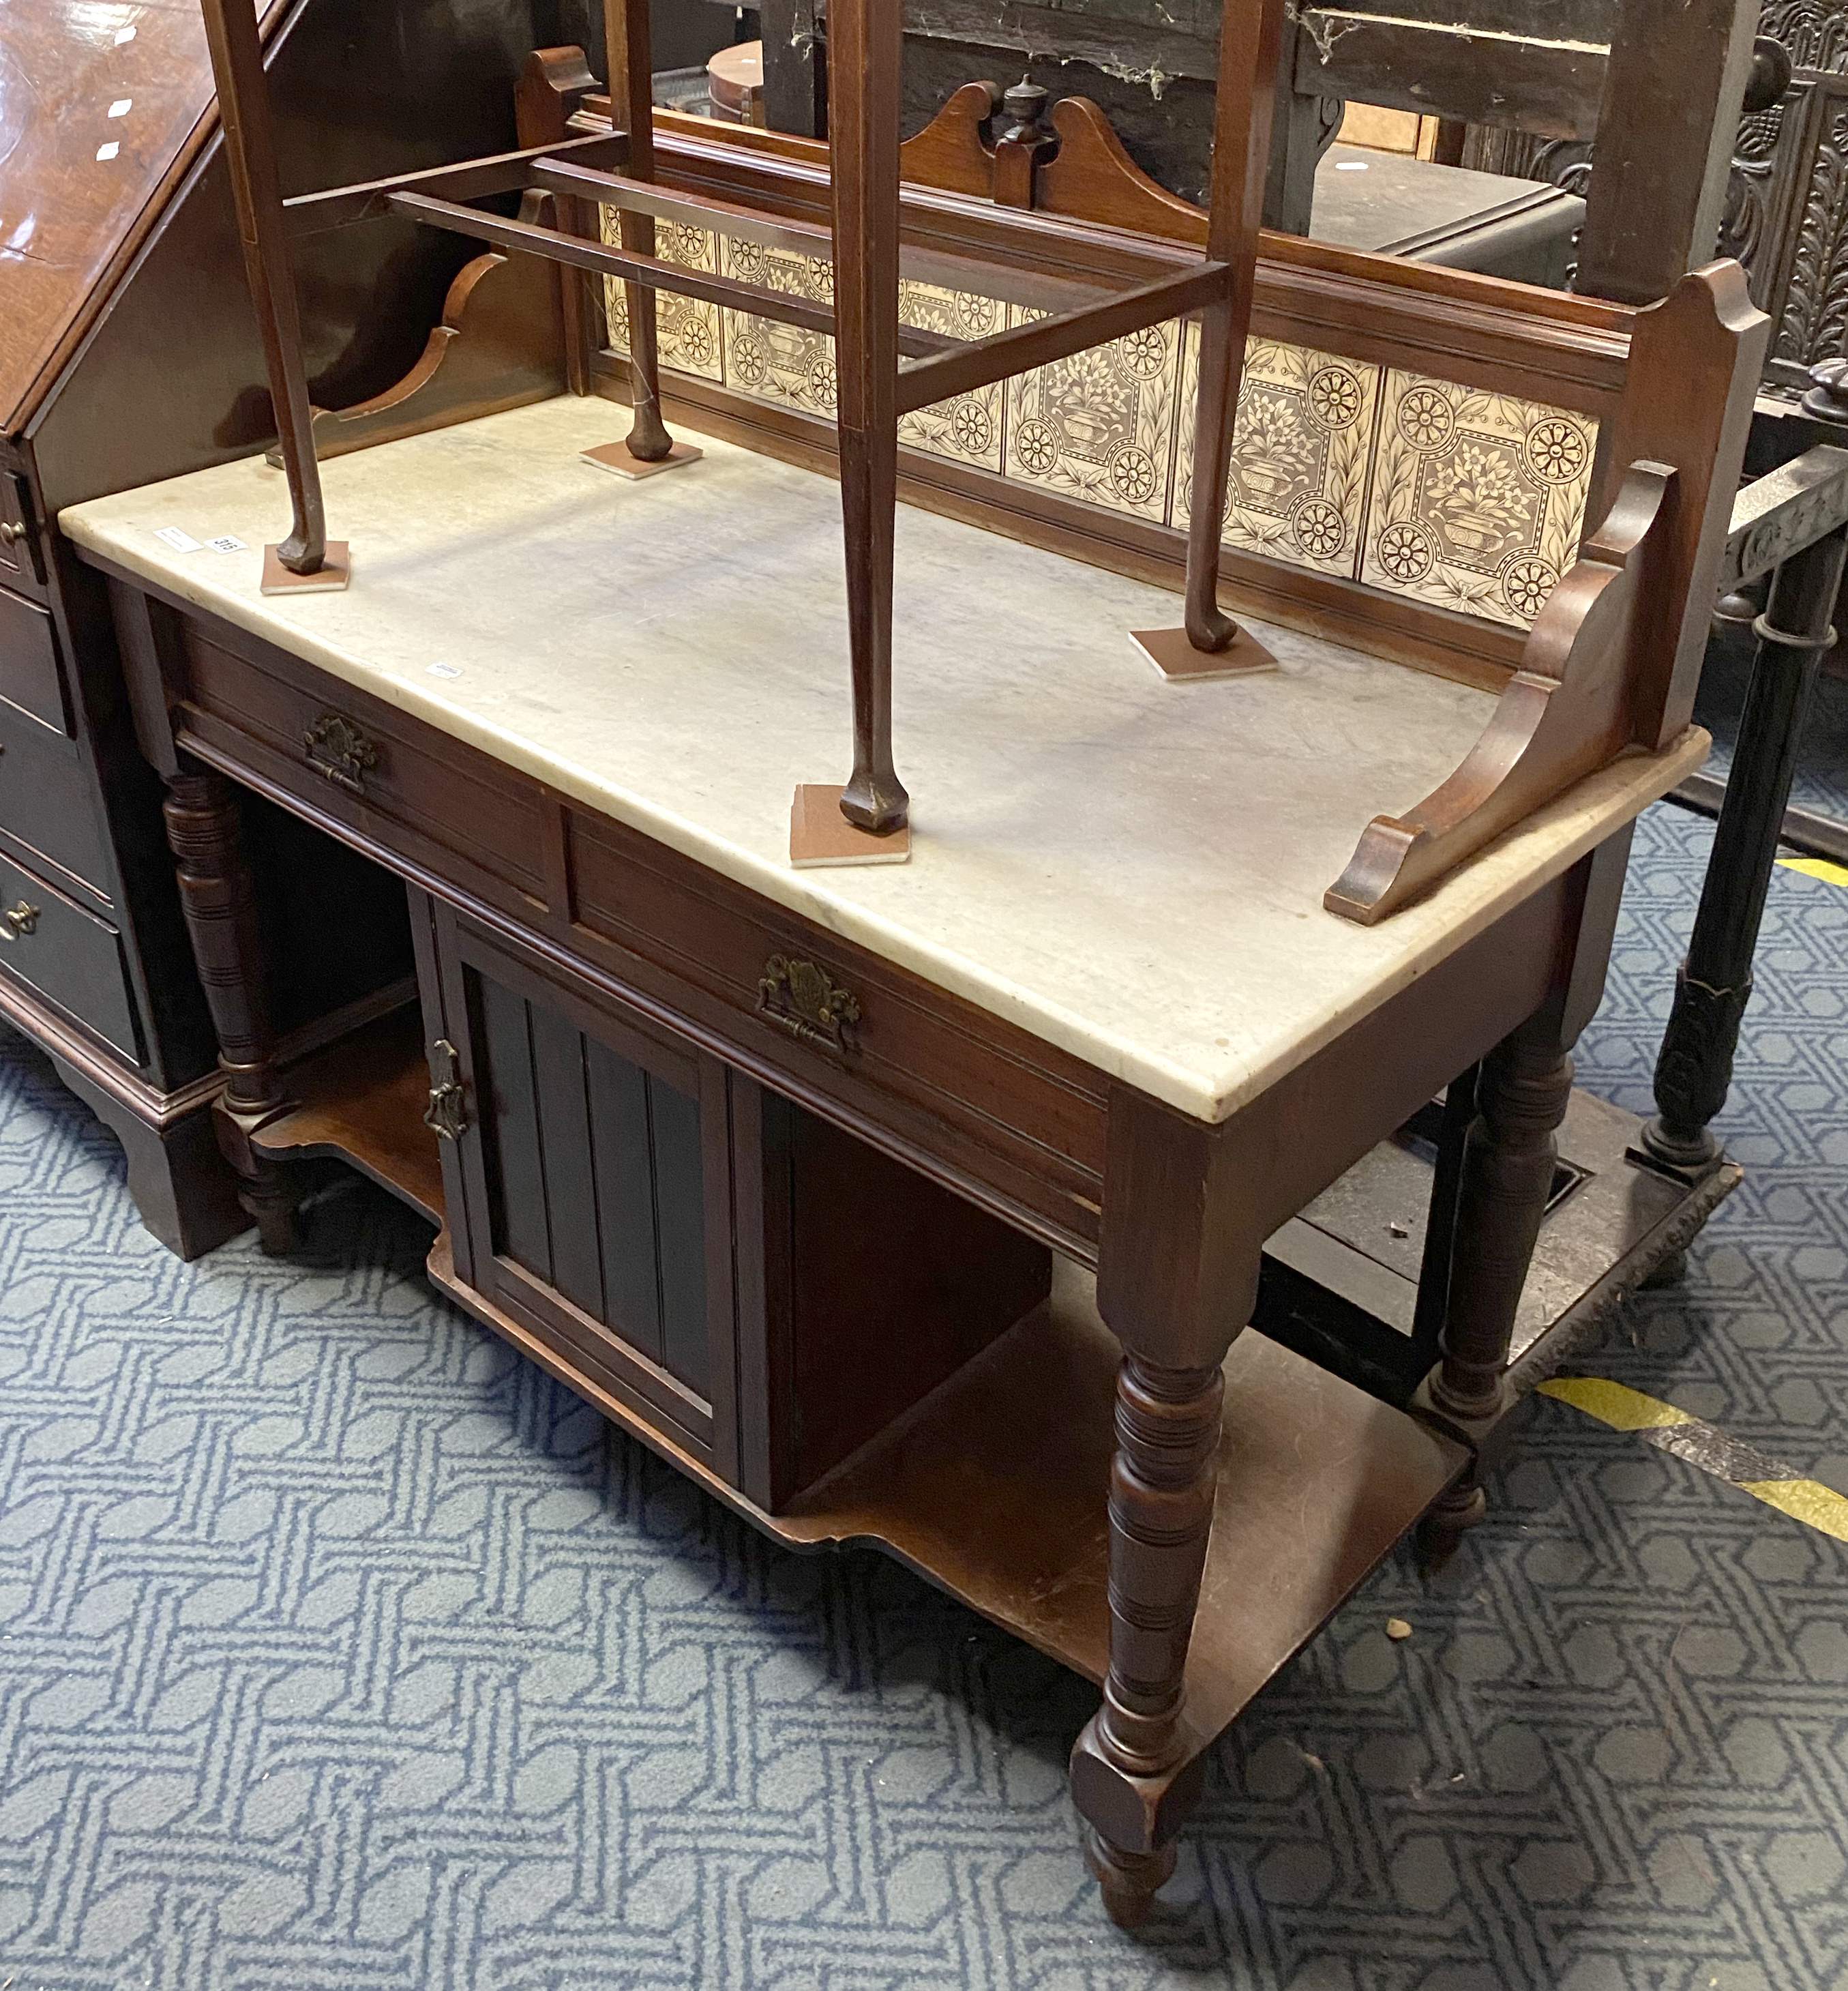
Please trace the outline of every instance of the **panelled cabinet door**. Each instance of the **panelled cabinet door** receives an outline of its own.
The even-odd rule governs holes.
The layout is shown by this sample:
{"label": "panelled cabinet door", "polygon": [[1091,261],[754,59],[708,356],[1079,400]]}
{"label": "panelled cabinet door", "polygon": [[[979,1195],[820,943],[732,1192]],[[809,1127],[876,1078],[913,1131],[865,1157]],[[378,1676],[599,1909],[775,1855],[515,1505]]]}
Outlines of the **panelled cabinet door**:
{"label": "panelled cabinet door", "polygon": [[735,1477],[735,1351],[727,1077],[724,1065],[635,1016],[623,1020],[576,997],[446,907],[426,899],[417,910],[425,1013],[432,1034],[432,1122],[441,1134],[457,1275],[597,1388],[613,1395],[672,1441],[728,1478]]}

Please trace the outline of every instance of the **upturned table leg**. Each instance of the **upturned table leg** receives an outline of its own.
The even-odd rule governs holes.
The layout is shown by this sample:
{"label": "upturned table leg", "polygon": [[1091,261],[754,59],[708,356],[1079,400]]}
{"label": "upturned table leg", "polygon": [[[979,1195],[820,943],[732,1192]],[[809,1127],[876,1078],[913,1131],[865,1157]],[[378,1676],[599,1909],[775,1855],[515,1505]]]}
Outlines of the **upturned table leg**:
{"label": "upturned table leg", "polygon": [[[1555,1135],[1570,1102],[1573,1062],[1561,1042],[1558,1013],[1543,1011],[1500,1043],[1483,1064],[1476,1087],[1476,1114],[1465,1142],[1458,1193],[1440,1365],[1425,1387],[1428,1407],[1478,1444],[1500,1419],[1506,1407],[1504,1373],[1518,1307],[1558,1159]],[[1473,1466],[1427,1516],[1420,1537],[1427,1550],[1442,1554],[1483,1516],[1485,1504],[1479,1466]]]}
{"label": "upturned table leg", "polygon": [[1115,1452],[1109,1498],[1110,1656],[1102,1704],[1079,1740],[1071,1764],[1072,1794],[1086,1819],[1086,1859],[1113,1920],[1126,1928],[1141,1923],[1176,1863],[1175,1835],[1198,1799],[1201,1758],[1183,1720],[1184,1678],[1214,1506],[1224,1383],[1221,1368],[1166,1369],[1129,1355],[1117,1381]]}
{"label": "upturned table leg", "polygon": [[892,738],[892,635],[897,451],[900,9],[889,0],[835,0],[829,19],[830,133],[834,219],[837,415],[852,687],[853,769],[840,800],[842,813],[858,828],[883,835],[906,825],[909,797],[895,769]]}
{"label": "upturned table leg", "polygon": [[297,1248],[297,1194],[288,1172],[255,1151],[251,1137],[286,1106],[268,1005],[253,880],[243,847],[239,811],[233,784],[214,772],[183,771],[169,777],[163,812],[168,842],[175,856],[183,914],[218,1042],[224,1088],[214,1114],[219,1149],[239,1179],[239,1202],[256,1224],[264,1251],[281,1256]]}

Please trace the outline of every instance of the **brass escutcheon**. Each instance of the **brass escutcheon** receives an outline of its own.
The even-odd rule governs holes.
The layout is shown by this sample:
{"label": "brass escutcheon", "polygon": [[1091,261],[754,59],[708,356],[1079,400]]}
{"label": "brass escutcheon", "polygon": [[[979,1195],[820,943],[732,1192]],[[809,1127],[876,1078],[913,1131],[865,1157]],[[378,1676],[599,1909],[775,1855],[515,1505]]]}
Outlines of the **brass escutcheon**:
{"label": "brass escutcheon", "polygon": [[422,1118],[440,1137],[455,1142],[467,1130],[464,1089],[459,1077],[459,1053],[447,1039],[438,1039],[431,1046],[430,1060],[433,1077],[437,1080],[429,1092],[429,1104]]}
{"label": "brass escutcheon", "polygon": [[322,714],[302,737],[310,766],[330,781],[355,796],[364,797],[365,777],[376,768],[380,757],[377,744],[354,722],[336,713]]}
{"label": "brass escutcheon", "polygon": [[862,1012],[858,998],[848,990],[833,982],[825,971],[815,964],[777,955],[769,957],[759,985],[758,1013],[796,1039],[847,1056],[859,1052],[858,1027]]}

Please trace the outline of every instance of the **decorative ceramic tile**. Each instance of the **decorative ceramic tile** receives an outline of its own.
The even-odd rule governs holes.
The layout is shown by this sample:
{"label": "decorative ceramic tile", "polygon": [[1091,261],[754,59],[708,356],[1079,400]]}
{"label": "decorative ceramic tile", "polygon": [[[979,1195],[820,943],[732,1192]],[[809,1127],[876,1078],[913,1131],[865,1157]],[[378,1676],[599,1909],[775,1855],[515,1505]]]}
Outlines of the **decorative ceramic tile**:
{"label": "decorative ceramic tile", "polygon": [[1529,626],[1576,553],[1592,466],[1598,424],[1588,417],[1439,380],[1388,369],[1367,515],[1362,580],[1449,608],[1522,627]]}
{"label": "decorative ceramic tile", "polygon": [[[662,291],[656,292],[658,353],[662,367],[718,381],[723,376],[719,306]],[[716,273],[719,240],[712,233],[683,224],[663,223],[657,226],[657,252],[663,260],[688,268]],[[606,303],[610,345],[616,352],[627,352],[627,317],[623,285],[616,278],[605,278]],[[606,242],[616,243],[619,218],[613,210],[603,209],[603,231]]]}
{"label": "decorative ceramic tile", "polygon": [[[1367,488],[1382,369],[1305,347],[1255,339],[1248,341],[1235,427],[1224,536],[1226,544],[1350,579],[1359,571]],[[1184,530],[1191,516],[1193,437],[1198,390],[1199,327],[1188,323],[1172,522]]]}
{"label": "decorative ceramic tile", "polygon": [[[980,466],[997,474],[1001,468],[1004,386],[997,383],[926,407],[901,418],[899,431],[900,443],[924,452]],[[909,280],[900,282],[900,321],[909,326],[973,342],[1003,329],[1005,307],[997,299]]]}
{"label": "decorative ceramic tile", "polygon": [[[824,335],[726,308],[723,311],[725,384],[754,398],[830,418],[835,415],[837,373],[831,339]],[[832,267],[827,259],[723,237],[719,237],[720,266],[725,274],[776,291],[826,304],[832,302]]]}
{"label": "decorative ceramic tile", "polygon": [[[1005,475],[1075,499],[1160,521],[1167,516],[1171,486],[1180,369],[1180,325],[1177,319],[1146,328],[1113,342],[1011,379],[1006,384]],[[1044,315],[1024,306],[1009,305],[1009,324],[1017,327]]]}

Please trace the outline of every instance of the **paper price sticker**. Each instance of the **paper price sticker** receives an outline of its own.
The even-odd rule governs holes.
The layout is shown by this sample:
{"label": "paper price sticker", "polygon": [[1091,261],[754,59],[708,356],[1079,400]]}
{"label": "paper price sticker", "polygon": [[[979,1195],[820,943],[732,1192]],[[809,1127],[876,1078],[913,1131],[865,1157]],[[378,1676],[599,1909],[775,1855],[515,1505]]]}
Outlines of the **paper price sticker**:
{"label": "paper price sticker", "polygon": [[427,674],[446,680],[459,679],[463,673],[460,668],[447,663],[437,662],[426,666]]}
{"label": "paper price sticker", "polygon": [[176,526],[156,529],[154,536],[177,552],[187,553],[202,550],[202,543]]}
{"label": "paper price sticker", "polygon": [[230,553],[248,550],[246,543],[234,536],[227,534],[212,538],[206,543],[209,548],[222,553]]}

